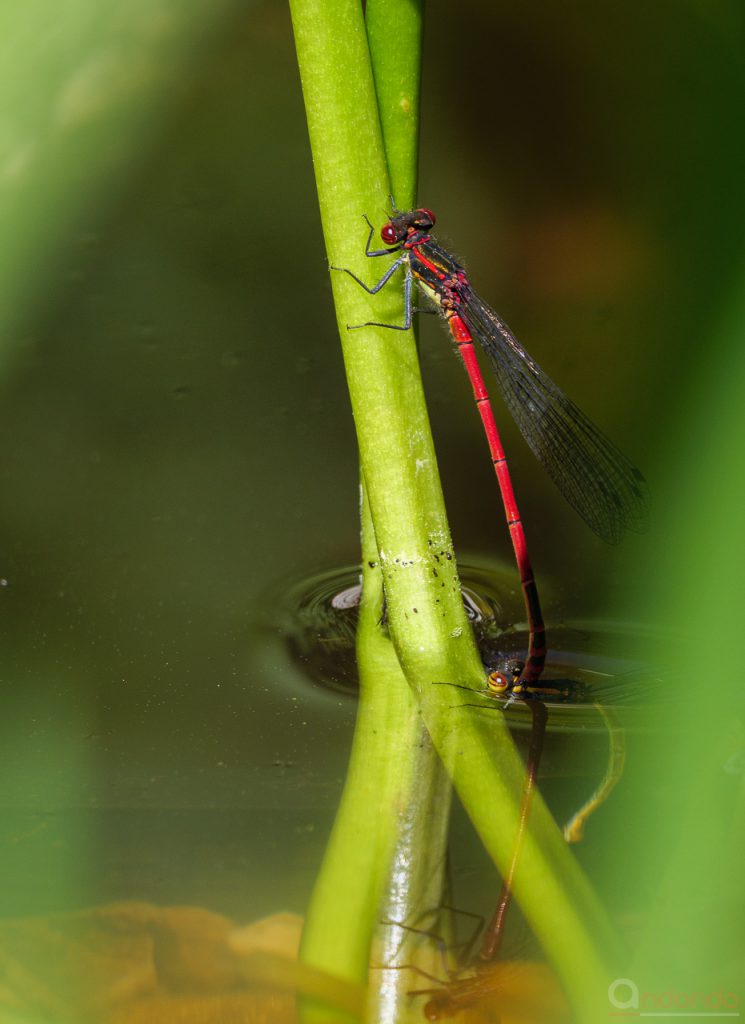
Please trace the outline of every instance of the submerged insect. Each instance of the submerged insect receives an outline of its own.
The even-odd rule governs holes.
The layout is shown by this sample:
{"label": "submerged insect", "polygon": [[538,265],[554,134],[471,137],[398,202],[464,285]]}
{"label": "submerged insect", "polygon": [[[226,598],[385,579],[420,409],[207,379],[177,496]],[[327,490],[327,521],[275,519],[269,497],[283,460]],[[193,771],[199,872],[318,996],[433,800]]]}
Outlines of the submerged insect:
{"label": "submerged insect", "polygon": [[532,716],[531,734],[516,831],[508,866],[504,874],[501,891],[495,912],[483,931],[479,953],[471,963],[444,981],[434,978],[437,987],[411,990],[409,996],[429,996],[423,1008],[423,1016],[430,1021],[444,1020],[468,1012],[468,1019],[481,1021],[500,1020],[530,1021],[534,1024],[562,1024],[568,1020],[568,1005],[555,975],[543,964],[521,961],[501,961],[497,959],[503,939],[506,917],[511,902],[513,885],[525,838],[545,736],[547,713],[546,706],[538,699],[530,698],[526,701]]}
{"label": "submerged insect", "polygon": [[423,1007],[423,1017],[429,1021],[448,1020],[457,1016],[459,1021],[470,1021],[476,1024],[519,1024],[569,1024],[571,1017],[568,1001],[554,972],[544,963],[519,960],[502,960],[478,965],[471,974],[454,978],[436,988],[413,990],[409,994],[413,996],[426,995],[430,997]]}

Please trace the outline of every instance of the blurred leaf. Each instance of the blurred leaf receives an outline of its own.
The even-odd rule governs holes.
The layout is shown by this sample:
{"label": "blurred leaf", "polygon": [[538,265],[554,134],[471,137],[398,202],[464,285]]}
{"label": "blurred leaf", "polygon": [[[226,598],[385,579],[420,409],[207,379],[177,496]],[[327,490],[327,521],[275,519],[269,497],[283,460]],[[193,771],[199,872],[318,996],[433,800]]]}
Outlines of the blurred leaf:
{"label": "blurred leaf", "polygon": [[7,349],[12,331],[18,330],[37,294],[52,287],[70,259],[61,248],[66,232],[83,217],[84,211],[107,201],[155,135],[165,113],[181,99],[191,64],[209,37],[235,5],[229,0],[193,0],[188,5],[170,0],[135,0],[125,5],[102,5],[94,0],[64,0],[53,7],[41,0],[32,0],[20,5],[7,4],[0,8],[0,228],[0,302],[3,345]]}

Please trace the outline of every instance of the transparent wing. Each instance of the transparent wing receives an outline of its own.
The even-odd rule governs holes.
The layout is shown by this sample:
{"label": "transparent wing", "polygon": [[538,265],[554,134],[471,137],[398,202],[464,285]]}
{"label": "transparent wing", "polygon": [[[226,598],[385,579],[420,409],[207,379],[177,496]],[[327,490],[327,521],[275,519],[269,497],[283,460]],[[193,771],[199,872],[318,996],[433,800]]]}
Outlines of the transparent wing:
{"label": "transparent wing", "polygon": [[488,354],[504,401],[529,446],[566,499],[596,534],[609,543],[616,543],[626,528],[638,531],[645,529],[648,510],[648,489],[643,475],[603,434],[557,386],[523,349],[507,326],[478,296],[471,294],[464,301],[460,311],[463,319]]}
{"label": "transparent wing", "polygon": [[642,707],[652,705],[669,704],[680,691],[680,682],[677,674],[673,670],[651,666],[593,680],[587,688],[584,698],[587,703],[598,703],[606,707]]}

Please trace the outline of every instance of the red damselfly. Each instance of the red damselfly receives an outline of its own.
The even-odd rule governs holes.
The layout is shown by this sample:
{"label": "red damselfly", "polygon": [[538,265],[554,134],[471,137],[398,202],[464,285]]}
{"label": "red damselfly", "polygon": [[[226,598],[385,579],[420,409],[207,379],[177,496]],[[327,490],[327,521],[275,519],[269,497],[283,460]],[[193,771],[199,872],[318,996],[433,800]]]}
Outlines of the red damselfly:
{"label": "red damselfly", "polygon": [[483,961],[492,961],[497,956],[503,936],[506,915],[511,899],[513,884],[524,840],[545,737],[547,718],[547,709],[541,699],[526,700],[532,714],[531,739],[528,754],[516,835],[508,868],[503,877],[502,889],[496,910],[484,933],[480,955]]}
{"label": "red damselfly", "polygon": [[549,710],[591,708],[602,717],[609,736],[609,759],[603,780],[563,830],[568,843],[580,841],[586,820],[602,804],[621,777],[625,755],[625,732],[616,713],[627,707],[644,706],[662,687],[661,680],[648,669],[591,683],[575,679],[553,679],[535,686],[517,682],[500,671],[491,672],[483,692],[455,684],[443,684],[488,697],[485,703],[456,706],[494,709],[495,701],[501,711],[528,709],[532,715],[529,747],[516,833],[495,913],[483,932],[477,958],[468,956],[476,937],[468,943],[466,955],[462,959],[463,967],[443,981],[426,974],[437,986],[409,991],[410,996],[428,996],[422,1011],[426,1020],[437,1021],[455,1017],[483,1022],[512,1019],[539,1024],[566,1024],[570,1018],[569,1006],[557,979],[546,965],[518,960],[498,960],[515,877],[522,850],[546,734]]}
{"label": "red damselfly", "polygon": [[568,842],[580,841],[586,820],[602,804],[621,777],[625,755],[625,730],[618,715],[635,708],[645,713],[657,705],[668,681],[649,668],[614,676],[598,676],[596,680],[554,679],[535,686],[520,683],[501,670],[491,672],[482,692],[458,684],[446,683],[473,695],[483,694],[486,703],[455,705],[493,710],[495,702],[501,711],[529,708],[532,714],[532,728],[516,836],[496,911],[483,933],[480,952],[474,963],[465,957],[465,966],[444,981],[432,977],[437,987],[411,990],[409,994],[429,997],[423,1009],[424,1017],[432,1022],[456,1017],[480,1022],[512,1019],[539,1024],[565,1024],[571,1018],[568,1005],[557,979],[546,965],[516,960],[496,960],[503,937],[505,918],[511,899],[512,886],[523,843],[550,711],[592,709],[601,716],[609,735],[608,767],[600,784],[563,830]]}
{"label": "red damselfly", "polygon": [[374,228],[366,216],[370,229],[364,253],[371,258],[400,253],[379,281],[370,288],[348,268],[330,268],[346,272],[371,295],[380,291],[400,267],[404,269],[404,324],[397,325],[369,322],[348,329],[372,326],[408,331],[412,317],[412,281],[416,281],[447,323],[465,365],[485,431],[500,490],[521,582],[529,630],[529,654],[519,673],[519,680],[529,685],[538,681],[546,660],[546,630],[523,527],[501,441],[472,341],[477,338],[490,360],[501,393],[526,442],[571,505],[600,537],[611,543],[618,541],[625,528],[642,529],[646,518],[647,490],[643,475],[564,394],[521,346],[506,324],[473,291],[464,268],[430,235],[436,219],[431,211],[424,208],[394,214],[380,230],[386,249],[370,249]]}
{"label": "red damselfly", "polygon": [[563,827],[563,834],[568,843],[575,844],[583,839],[585,826],[589,818],[603,805],[622,778],[626,759],[626,742],[625,731],[612,707],[603,703],[603,696],[597,687],[593,690],[577,680],[551,679],[534,686],[525,685],[520,682],[508,684],[502,671],[494,671],[488,677],[484,693],[493,698],[506,697],[505,705],[509,706],[517,695],[525,702],[537,701],[555,705],[592,707],[603,722],[608,738],[608,756],[606,768],[602,778],[591,794]]}

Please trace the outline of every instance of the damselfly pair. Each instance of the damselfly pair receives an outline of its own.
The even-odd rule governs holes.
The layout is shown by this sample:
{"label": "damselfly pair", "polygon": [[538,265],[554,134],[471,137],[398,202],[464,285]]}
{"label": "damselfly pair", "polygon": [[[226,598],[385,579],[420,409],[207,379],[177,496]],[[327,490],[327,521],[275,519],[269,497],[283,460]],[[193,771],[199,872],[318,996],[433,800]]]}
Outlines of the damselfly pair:
{"label": "damselfly pair", "polygon": [[[521,346],[505,323],[474,292],[464,268],[430,235],[436,219],[426,207],[406,212],[395,212],[380,231],[384,249],[371,249],[374,228],[370,222],[365,254],[372,258],[399,254],[378,282],[370,288],[348,268],[331,268],[344,271],[370,294],[377,294],[400,268],[404,270],[404,321],[399,325],[369,322],[348,329],[372,326],[408,331],[413,318],[412,290],[414,280],[446,322],[466,368],[486,435],[501,495],[521,583],[529,632],[527,660],[503,666],[489,674],[486,692],[492,696],[524,701],[532,713],[531,740],[514,845],[496,912],[485,931],[481,951],[481,962],[492,963],[499,949],[514,876],[523,843],[546,729],[547,711],[544,701],[588,700],[577,684],[541,678],[547,656],[546,631],[525,535],[501,441],[474,348],[475,337],[490,360],[501,394],[527,443],[564,496],[597,535],[614,544],[626,528],[643,530],[647,512],[647,486],[641,473],[568,398]],[[429,990],[424,1015],[432,1021],[452,1015],[481,997],[491,983],[483,972]],[[623,734],[610,713],[597,705],[606,722],[610,738],[610,756],[605,778],[598,789],[575,816],[565,832],[569,842],[580,838],[585,820],[608,794],[620,775],[624,756]]]}

